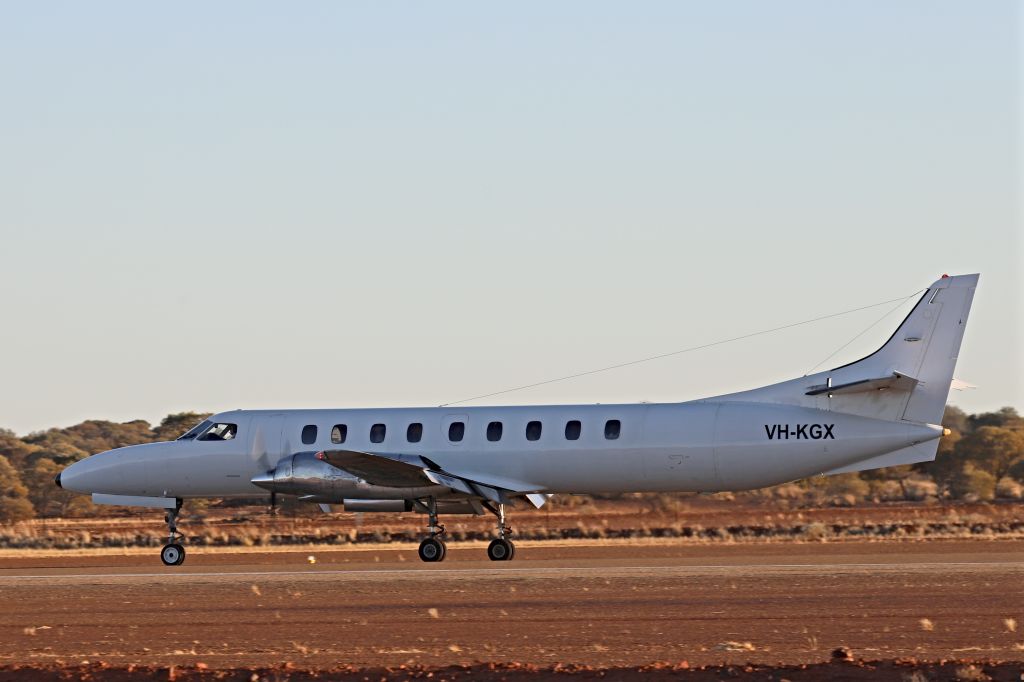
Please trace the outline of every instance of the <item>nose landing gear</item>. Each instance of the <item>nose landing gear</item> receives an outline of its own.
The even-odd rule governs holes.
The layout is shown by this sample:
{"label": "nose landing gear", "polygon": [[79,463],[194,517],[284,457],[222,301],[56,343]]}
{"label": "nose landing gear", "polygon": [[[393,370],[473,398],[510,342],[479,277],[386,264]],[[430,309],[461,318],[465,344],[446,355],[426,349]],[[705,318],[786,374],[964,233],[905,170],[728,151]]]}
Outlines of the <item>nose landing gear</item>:
{"label": "nose landing gear", "polygon": [[165,519],[168,525],[169,531],[168,543],[161,550],[160,556],[163,563],[169,566],[175,566],[180,565],[184,562],[186,554],[185,550],[181,543],[184,539],[184,535],[179,533],[176,526],[176,522],[182,503],[182,499],[178,498],[174,509],[169,509],[166,514]]}

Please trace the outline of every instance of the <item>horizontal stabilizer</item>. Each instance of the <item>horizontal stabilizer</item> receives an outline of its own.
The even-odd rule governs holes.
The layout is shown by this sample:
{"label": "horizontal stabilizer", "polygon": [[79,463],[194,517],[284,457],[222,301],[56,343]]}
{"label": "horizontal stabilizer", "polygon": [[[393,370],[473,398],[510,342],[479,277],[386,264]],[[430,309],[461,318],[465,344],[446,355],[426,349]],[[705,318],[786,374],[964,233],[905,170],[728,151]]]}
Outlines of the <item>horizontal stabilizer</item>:
{"label": "horizontal stabilizer", "polygon": [[835,385],[829,383],[812,386],[804,394],[811,396],[824,394],[837,395],[883,390],[904,391],[912,391],[919,381],[912,377],[894,371],[891,375],[885,377],[860,379]]}
{"label": "horizontal stabilizer", "polygon": [[971,389],[976,389],[977,386],[969,383],[960,379],[954,378],[951,383],[950,389],[960,391]]}

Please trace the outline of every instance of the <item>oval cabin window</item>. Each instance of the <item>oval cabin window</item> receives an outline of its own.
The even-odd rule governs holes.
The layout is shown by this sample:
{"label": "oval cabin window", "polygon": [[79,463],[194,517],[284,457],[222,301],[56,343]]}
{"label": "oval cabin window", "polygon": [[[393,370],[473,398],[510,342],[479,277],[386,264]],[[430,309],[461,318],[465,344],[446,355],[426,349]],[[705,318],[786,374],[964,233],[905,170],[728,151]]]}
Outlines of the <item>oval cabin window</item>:
{"label": "oval cabin window", "polygon": [[386,434],[386,425],[379,423],[372,425],[370,433],[370,439],[372,443],[379,443],[383,442]]}
{"label": "oval cabin window", "polygon": [[314,444],[317,438],[317,426],[313,425],[307,425],[303,427],[301,434],[301,439],[302,443],[307,445]]}

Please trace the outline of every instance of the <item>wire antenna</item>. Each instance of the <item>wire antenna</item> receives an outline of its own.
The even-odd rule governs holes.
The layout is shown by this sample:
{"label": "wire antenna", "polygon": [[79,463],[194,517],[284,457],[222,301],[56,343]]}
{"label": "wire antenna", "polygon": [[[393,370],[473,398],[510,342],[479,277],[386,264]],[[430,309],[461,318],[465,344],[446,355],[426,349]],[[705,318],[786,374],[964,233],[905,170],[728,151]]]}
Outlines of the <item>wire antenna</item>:
{"label": "wire antenna", "polygon": [[883,320],[904,305],[909,300],[921,292],[917,292],[903,300],[876,320],[871,324],[860,332],[821,361],[816,364],[804,375],[811,374],[819,367],[846,348],[863,335],[876,326]]}
{"label": "wire antenna", "polygon": [[442,404],[438,407],[446,407],[523,390],[609,371],[678,355],[780,331],[837,317],[877,307],[898,301],[898,305],[841,348],[834,352],[831,357],[853,342],[857,338],[912,298],[922,293],[923,289],[906,296],[887,300],[835,313],[712,342],[643,358],[545,380],[466,398]]}

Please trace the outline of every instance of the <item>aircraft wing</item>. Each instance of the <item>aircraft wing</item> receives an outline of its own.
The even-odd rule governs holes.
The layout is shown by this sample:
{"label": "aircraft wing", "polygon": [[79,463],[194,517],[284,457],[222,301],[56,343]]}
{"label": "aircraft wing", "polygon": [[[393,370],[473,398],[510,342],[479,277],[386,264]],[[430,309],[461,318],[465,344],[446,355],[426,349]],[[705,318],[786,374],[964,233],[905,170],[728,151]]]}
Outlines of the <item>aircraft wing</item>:
{"label": "aircraft wing", "polygon": [[325,450],[316,454],[316,458],[359,477],[374,485],[401,487],[415,487],[432,483],[424,474],[424,465],[420,462],[416,462],[419,458],[404,457],[400,455],[387,457],[365,452],[350,450]]}
{"label": "aircraft wing", "polygon": [[316,454],[317,459],[364,479],[370,484],[392,487],[418,487],[429,484],[442,485],[461,493],[482,498],[494,503],[506,503],[513,497],[524,497],[536,508],[540,508],[552,495],[541,492],[538,487],[524,482],[474,475],[470,477],[447,471],[428,458],[414,455],[382,454],[351,450],[325,450]]}

